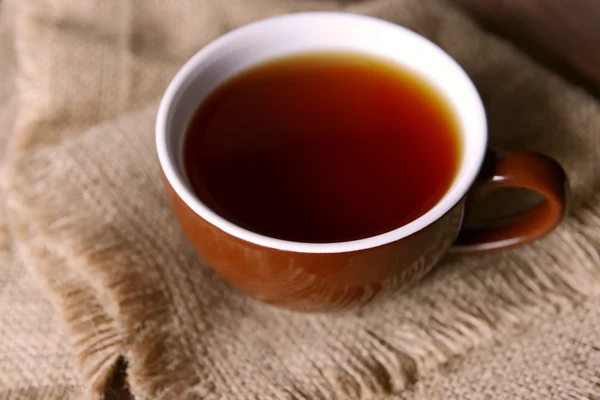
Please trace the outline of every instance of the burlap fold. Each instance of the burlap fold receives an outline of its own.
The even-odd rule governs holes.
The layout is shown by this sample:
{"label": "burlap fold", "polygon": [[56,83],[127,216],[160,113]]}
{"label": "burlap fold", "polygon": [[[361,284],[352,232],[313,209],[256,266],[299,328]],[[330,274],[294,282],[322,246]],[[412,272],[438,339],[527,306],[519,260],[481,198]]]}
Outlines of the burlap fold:
{"label": "burlap fold", "polygon": [[[505,43],[483,32],[461,14],[442,2],[414,0],[375,0],[344,2],[293,0],[216,1],[24,0],[16,3],[19,99],[17,120],[1,177],[11,239],[29,278],[45,292],[65,324],[78,367],[70,384],[84,398],[100,398],[119,357],[126,359],[131,390],[137,399],[221,399],[494,398],[597,398],[600,394],[600,377],[597,348],[600,343],[600,315],[597,296],[600,291],[600,178],[597,157],[600,152],[600,105],[593,98],[540,67]],[[336,9],[382,17],[411,28],[438,43],[465,68],[481,92],[489,117],[491,141],[496,146],[537,150],[560,160],[572,181],[571,213],[555,233],[531,246],[500,254],[462,259],[439,267],[413,290],[362,310],[338,315],[302,315],[265,306],[236,292],[215,275],[192,250],[172,215],[162,189],[153,138],[156,101],[175,71],[194,51],[226,31],[261,17],[308,9]],[[23,398],[14,389],[37,385],[36,380],[16,382],[50,367],[28,364],[0,383],[0,398]],[[36,306],[29,311],[35,320],[52,315],[51,310]],[[30,341],[51,342],[59,338],[38,336]]]}
{"label": "burlap fold", "polygon": [[[34,400],[39,399],[67,399],[79,385],[72,351],[61,318],[53,308],[43,288],[42,282],[27,273],[14,242],[9,233],[4,204],[4,193],[0,192],[0,399]],[[4,158],[6,148],[12,129],[18,104],[14,79],[16,74],[16,59],[13,45],[14,9],[10,4],[0,2],[0,159]]]}

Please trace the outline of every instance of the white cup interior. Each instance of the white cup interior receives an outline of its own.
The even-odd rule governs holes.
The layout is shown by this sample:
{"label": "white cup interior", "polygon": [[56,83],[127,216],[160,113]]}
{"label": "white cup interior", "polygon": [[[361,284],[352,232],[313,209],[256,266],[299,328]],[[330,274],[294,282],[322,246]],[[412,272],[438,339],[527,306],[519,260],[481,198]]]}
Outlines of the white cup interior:
{"label": "white cup interior", "polygon": [[[230,32],[203,48],[190,59],[176,75],[168,87],[160,104],[156,124],[156,137],[158,156],[167,180],[187,205],[205,220],[232,235],[256,244],[283,250],[316,253],[346,252],[375,247],[406,237],[437,220],[453,207],[466,193],[476,177],[484,157],[487,140],[487,129],[484,109],[480,98],[473,84],[461,67],[448,55],[432,42],[413,32],[397,25],[370,17],[340,13],[317,12],[292,14],[259,21]],[[404,226],[383,234],[364,239],[334,243],[308,243],[287,241],[269,237],[252,232],[233,224],[212,211],[195,196],[185,176],[182,161],[182,149],[187,125],[200,104],[217,86],[242,71],[271,59],[302,53],[315,51],[355,52],[385,59],[416,72],[432,84],[453,108],[459,125],[462,147],[462,157],[456,178],[444,197],[424,215]]]}

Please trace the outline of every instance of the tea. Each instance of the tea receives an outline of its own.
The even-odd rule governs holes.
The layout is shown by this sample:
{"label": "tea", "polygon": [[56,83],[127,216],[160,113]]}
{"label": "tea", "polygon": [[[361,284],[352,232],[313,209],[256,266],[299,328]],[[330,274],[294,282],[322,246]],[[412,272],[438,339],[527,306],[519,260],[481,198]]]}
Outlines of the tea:
{"label": "tea", "polygon": [[461,146],[457,122],[449,104],[423,77],[385,60],[352,53],[314,53],[273,60],[245,71],[219,86],[200,106],[187,128],[184,150],[184,166],[190,184],[201,201],[224,218],[251,231],[279,239],[315,243],[349,241],[384,233],[409,223],[427,212],[444,196],[454,180],[460,161]]}

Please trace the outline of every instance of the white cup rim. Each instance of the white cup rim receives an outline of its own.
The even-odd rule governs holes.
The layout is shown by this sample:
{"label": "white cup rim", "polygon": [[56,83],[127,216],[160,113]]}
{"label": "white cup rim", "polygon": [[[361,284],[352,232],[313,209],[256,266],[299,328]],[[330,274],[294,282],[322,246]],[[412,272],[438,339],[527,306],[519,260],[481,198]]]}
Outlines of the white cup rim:
{"label": "white cup rim", "polygon": [[[285,251],[308,253],[336,253],[360,251],[394,242],[416,233],[439,219],[461,201],[466,194],[476,178],[484,158],[487,145],[487,123],[483,105],[475,86],[459,64],[434,43],[412,31],[389,22],[366,16],[337,12],[303,12],[264,19],[234,30],[220,37],[197,52],[177,73],[168,86],[159,105],[156,122],[156,145],[160,165],[169,184],[186,205],[207,222],[232,236],[257,245]],[[381,29],[415,47],[434,58],[440,73],[448,78],[440,77],[441,89],[448,89],[449,93],[460,91],[450,103],[457,107],[456,112],[463,131],[463,141],[468,142],[468,154],[463,154],[457,177],[442,199],[425,214],[409,223],[391,231],[363,239],[330,243],[311,243],[283,240],[262,235],[243,228],[223,218],[203,203],[194,193],[180,172],[169,145],[170,121],[180,93],[191,75],[195,73],[205,59],[227,48],[229,44],[245,36],[265,34],[268,29],[285,29],[290,26],[299,27],[305,26],[318,27],[320,23],[325,24],[354,25],[366,32],[370,29]],[[446,83],[443,79],[452,80]]]}

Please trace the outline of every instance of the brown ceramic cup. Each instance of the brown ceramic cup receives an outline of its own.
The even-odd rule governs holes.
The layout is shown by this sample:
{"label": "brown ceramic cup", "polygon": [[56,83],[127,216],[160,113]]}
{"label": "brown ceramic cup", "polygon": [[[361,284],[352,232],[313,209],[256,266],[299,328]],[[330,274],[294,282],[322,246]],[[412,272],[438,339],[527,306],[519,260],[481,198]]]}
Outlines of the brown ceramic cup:
{"label": "brown ceramic cup", "polygon": [[[202,49],[179,71],[167,89],[159,108],[156,126],[157,151],[164,175],[167,192],[176,216],[193,246],[216,272],[238,289],[265,302],[297,310],[320,311],[339,309],[363,304],[379,294],[400,289],[426,273],[448,252],[468,254],[511,248],[540,238],[556,227],[564,215],[567,185],[564,171],[557,162],[542,155],[528,152],[506,152],[487,150],[486,116],[481,100],[472,82],[456,62],[440,48],[417,34],[394,24],[368,17],[338,13],[300,13],[263,20],[228,33]],[[360,240],[332,243],[308,243],[287,241],[261,235],[238,226],[220,216],[200,201],[191,189],[182,166],[182,151],[186,126],[202,101],[221,83],[242,71],[270,59],[293,54],[320,50],[352,51],[385,58],[417,72],[430,81],[452,106],[459,122],[463,156],[455,180],[443,198],[423,216],[390,232]],[[498,189],[508,187],[522,188],[538,193],[545,201],[504,223],[482,229],[461,229],[466,202],[476,204],[480,197]]]}

